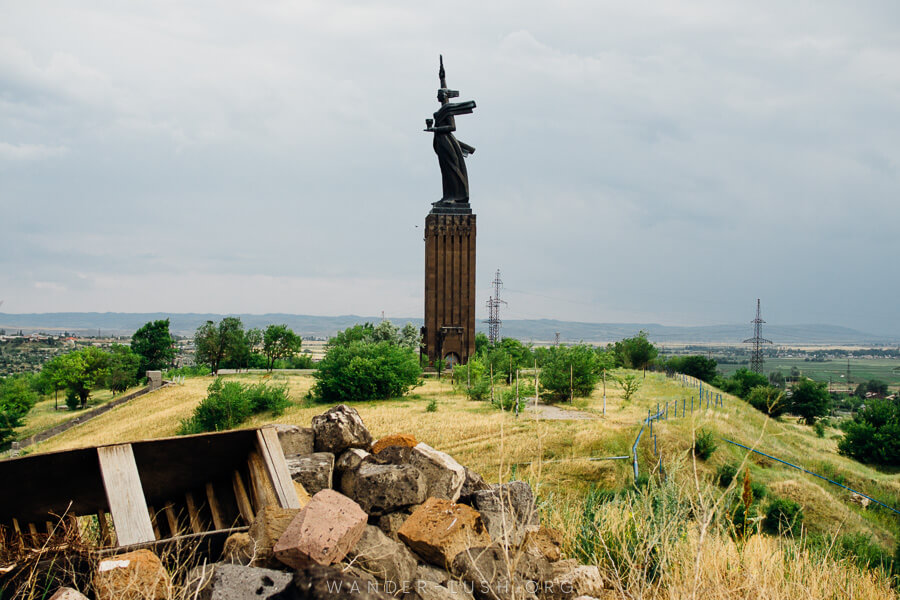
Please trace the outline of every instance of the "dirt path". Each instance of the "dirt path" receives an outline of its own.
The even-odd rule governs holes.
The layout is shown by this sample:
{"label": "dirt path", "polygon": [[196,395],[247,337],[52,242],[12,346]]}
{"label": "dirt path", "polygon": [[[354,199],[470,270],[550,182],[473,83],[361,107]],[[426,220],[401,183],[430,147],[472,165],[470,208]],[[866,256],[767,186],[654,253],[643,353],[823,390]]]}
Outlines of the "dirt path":
{"label": "dirt path", "polygon": [[563,409],[556,406],[539,403],[536,407],[530,402],[525,409],[525,413],[534,419],[551,420],[588,420],[596,418],[592,414],[581,411]]}

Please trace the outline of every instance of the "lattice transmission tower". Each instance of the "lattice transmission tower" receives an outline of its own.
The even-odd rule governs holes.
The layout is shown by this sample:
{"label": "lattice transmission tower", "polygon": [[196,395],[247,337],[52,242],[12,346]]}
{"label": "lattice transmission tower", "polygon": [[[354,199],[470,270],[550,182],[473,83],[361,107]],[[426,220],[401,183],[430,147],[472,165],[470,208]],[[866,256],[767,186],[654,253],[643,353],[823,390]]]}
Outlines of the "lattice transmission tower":
{"label": "lattice transmission tower", "polygon": [[500,318],[500,304],[508,304],[500,298],[500,293],[503,283],[500,277],[500,270],[498,269],[492,282],[493,294],[487,302],[489,318],[485,321],[488,325],[488,336],[489,340],[492,345],[500,342],[500,328],[502,322]]}
{"label": "lattice transmission tower", "polygon": [[750,322],[754,324],[754,337],[744,340],[744,343],[749,343],[753,344],[752,354],[750,364],[750,370],[757,373],[763,373],[763,361],[762,344],[772,344],[773,342],[761,336],[761,325],[766,322],[761,318],[760,303],[760,299],[757,299],[757,305],[756,318]]}

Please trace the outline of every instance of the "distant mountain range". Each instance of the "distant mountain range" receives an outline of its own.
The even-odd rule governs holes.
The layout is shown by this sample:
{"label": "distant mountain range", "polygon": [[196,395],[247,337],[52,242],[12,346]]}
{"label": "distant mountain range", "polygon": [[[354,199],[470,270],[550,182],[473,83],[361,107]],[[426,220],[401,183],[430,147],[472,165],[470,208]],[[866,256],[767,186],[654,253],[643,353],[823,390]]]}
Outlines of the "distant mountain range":
{"label": "distant mountain range", "polygon": [[[642,330],[647,331],[652,341],[667,344],[715,343],[734,344],[752,336],[751,324],[700,326],[669,326],[650,323],[588,323],[541,319],[537,320],[503,320],[501,335],[537,342],[554,341],[557,331],[562,342],[582,341],[595,343],[615,341],[635,334]],[[198,326],[209,320],[218,321],[225,315],[217,314],[179,313],[60,313],[16,314],[0,313],[0,328],[11,332],[21,330],[28,333],[40,331],[50,333],[67,331],[87,335],[96,334],[98,329],[102,335],[130,335],[148,321],[169,318],[172,332],[179,335],[191,335]],[[841,344],[880,345],[900,342],[900,336],[877,335],[839,326],[818,324],[787,325],[765,324],[762,335],[777,344]],[[358,323],[379,321],[381,317],[341,316],[317,316],[274,313],[262,315],[238,314],[246,327],[264,327],[272,323],[286,324],[299,334],[306,336],[325,337]],[[394,324],[402,325],[409,322],[421,327],[422,319],[389,317]],[[479,332],[487,328],[480,321],[477,325]]]}

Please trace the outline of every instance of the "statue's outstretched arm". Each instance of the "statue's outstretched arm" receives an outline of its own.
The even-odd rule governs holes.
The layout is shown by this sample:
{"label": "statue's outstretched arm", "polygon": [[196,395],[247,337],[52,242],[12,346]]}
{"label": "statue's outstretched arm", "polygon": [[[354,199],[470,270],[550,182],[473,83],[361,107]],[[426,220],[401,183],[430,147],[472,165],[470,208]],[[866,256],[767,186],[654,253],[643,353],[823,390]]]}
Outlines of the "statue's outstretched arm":
{"label": "statue's outstretched arm", "polygon": [[428,131],[438,133],[451,133],[457,130],[454,125],[444,125],[442,126],[435,126],[425,130]]}

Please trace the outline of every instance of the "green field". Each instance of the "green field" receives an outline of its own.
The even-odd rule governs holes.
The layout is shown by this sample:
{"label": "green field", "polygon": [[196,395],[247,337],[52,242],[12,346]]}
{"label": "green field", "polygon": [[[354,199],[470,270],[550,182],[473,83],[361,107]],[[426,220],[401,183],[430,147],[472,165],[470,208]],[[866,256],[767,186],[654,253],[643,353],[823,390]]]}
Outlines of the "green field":
{"label": "green field", "polygon": [[[818,381],[831,381],[835,387],[846,384],[847,364],[847,359],[839,359],[823,362],[808,361],[802,358],[769,358],[765,360],[763,371],[767,374],[774,371],[780,371],[787,376],[790,372],[792,367],[798,368],[803,375]],[[887,382],[892,388],[900,386],[900,359],[880,358],[867,359],[861,358],[850,358],[850,382],[853,387],[860,383],[875,379]],[[747,368],[746,364],[721,364],[717,367],[726,375],[730,375],[740,368]]]}

